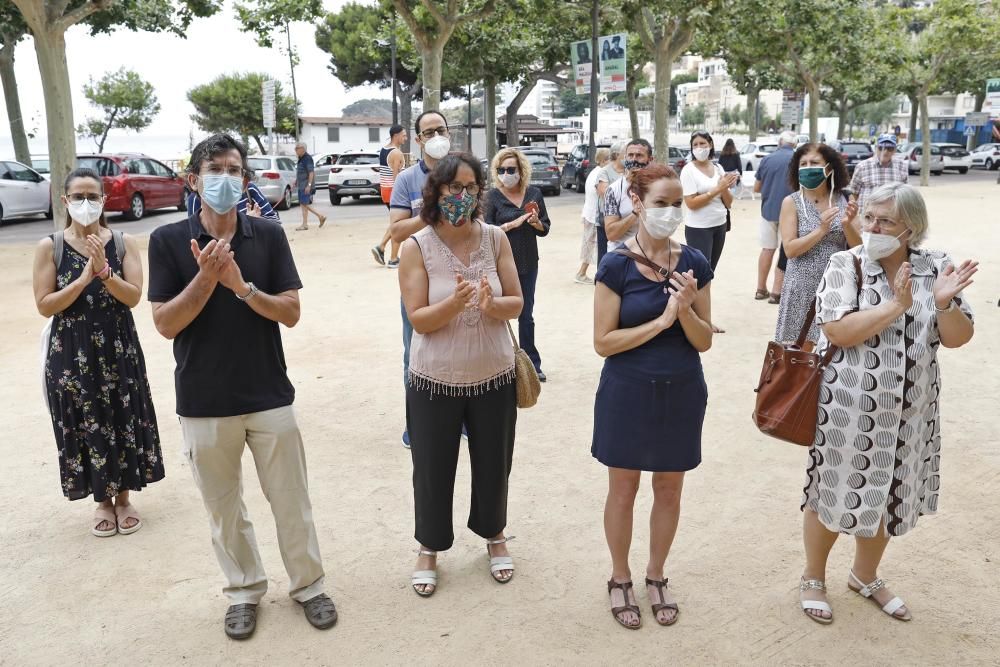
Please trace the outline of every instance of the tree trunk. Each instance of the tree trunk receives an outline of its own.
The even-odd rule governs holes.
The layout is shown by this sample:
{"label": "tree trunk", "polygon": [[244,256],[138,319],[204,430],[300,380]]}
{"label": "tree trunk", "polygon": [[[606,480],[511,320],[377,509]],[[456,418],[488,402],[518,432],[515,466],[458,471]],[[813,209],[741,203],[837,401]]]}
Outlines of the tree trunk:
{"label": "tree trunk", "polygon": [[669,108],[671,85],[671,64],[669,54],[669,44],[665,38],[661,43],[656,44],[655,55],[656,80],[655,85],[653,122],[654,136],[654,159],[661,164],[669,164],[668,142],[669,138]]}
{"label": "tree trunk", "polygon": [[261,154],[263,155],[267,154],[267,149],[266,151],[260,136],[256,134],[251,135],[251,136],[257,144]]}
{"label": "tree trunk", "polygon": [[62,184],[75,166],[76,158],[76,143],[70,81],[66,57],[65,33],[58,29],[33,30],[33,35],[44,95],[50,166],[50,176],[54,227],[58,230],[64,226],[65,210],[60,198]]}
{"label": "tree trunk", "polygon": [[423,82],[423,112],[440,110],[443,51],[444,43],[439,40],[429,49],[422,53],[422,65],[421,74]]}
{"label": "tree trunk", "polygon": [[631,131],[631,137],[636,138],[640,137],[640,130],[638,121],[636,91],[637,76],[641,68],[631,68],[626,78],[626,95]]}
{"label": "tree trunk", "polygon": [[913,142],[915,138],[919,108],[919,102],[916,96],[908,95],[908,100],[909,98],[911,108],[907,140],[909,142]]}
{"label": "tree trunk", "polygon": [[0,76],[14,149],[16,160],[31,167],[30,153],[26,134],[24,128],[14,67],[14,50],[16,45],[15,40],[9,40],[5,38],[5,45],[0,51]]}
{"label": "tree trunk", "polygon": [[749,141],[752,142],[756,141],[758,129],[757,125],[759,98],[759,89],[754,85],[748,85],[746,94],[747,100],[747,108],[746,110]]}
{"label": "tree trunk", "polygon": [[974,107],[977,111],[982,112],[983,108],[986,98],[986,93],[984,87],[981,87],[980,90],[975,93],[975,98]]}
{"label": "tree trunk", "polygon": [[409,154],[411,150],[412,117],[412,104],[414,96],[421,87],[421,79],[418,78],[412,85],[404,87],[401,85],[399,89],[400,123],[403,127],[407,129],[407,141],[402,145],[403,152]]}
{"label": "tree trunk", "polygon": [[112,113],[106,124],[105,124],[103,132],[98,142],[98,153],[104,153],[104,146],[109,132],[113,125],[118,112],[116,108]]}
{"label": "tree trunk", "polygon": [[818,121],[819,115],[819,84],[810,78],[807,84],[807,90],[809,98],[809,110],[810,130],[809,134],[811,143],[817,143],[819,139]]}
{"label": "tree trunk", "polygon": [[486,151],[486,158],[489,165],[498,151],[497,144],[496,121],[496,89],[497,83],[496,76],[488,73],[484,78],[484,116]]}
{"label": "tree trunk", "polygon": [[837,138],[841,138],[845,137],[844,131],[847,125],[848,107],[848,100],[846,95],[843,95],[839,101],[838,116],[838,123]]}
{"label": "tree trunk", "polygon": [[519,110],[537,83],[536,79],[532,77],[527,79],[506,109],[506,145],[509,147],[515,147],[519,145],[517,115]]}
{"label": "tree trunk", "polygon": [[587,158],[588,164],[596,164],[596,133],[598,129],[600,85],[599,71],[600,61],[598,55],[598,51],[600,12],[600,0],[592,0],[591,11],[591,61],[589,127],[589,136]]}
{"label": "tree trunk", "polygon": [[930,146],[931,142],[928,112],[927,93],[922,90],[919,94],[919,102],[920,120],[922,135],[921,139],[922,149],[920,176],[920,186],[929,186],[930,156]]}

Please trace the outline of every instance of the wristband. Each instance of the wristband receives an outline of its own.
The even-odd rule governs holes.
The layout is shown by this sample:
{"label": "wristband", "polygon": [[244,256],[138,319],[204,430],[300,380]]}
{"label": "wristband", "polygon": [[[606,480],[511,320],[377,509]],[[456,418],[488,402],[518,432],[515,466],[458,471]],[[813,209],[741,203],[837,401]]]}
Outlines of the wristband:
{"label": "wristband", "polygon": [[105,266],[100,272],[94,274],[103,282],[107,281],[112,276],[110,265],[108,262]]}
{"label": "wristband", "polygon": [[935,302],[935,311],[938,313],[946,313],[950,312],[955,308],[955,304],[954,300],[951,300],[947,308],[943,309],[937,307]]}

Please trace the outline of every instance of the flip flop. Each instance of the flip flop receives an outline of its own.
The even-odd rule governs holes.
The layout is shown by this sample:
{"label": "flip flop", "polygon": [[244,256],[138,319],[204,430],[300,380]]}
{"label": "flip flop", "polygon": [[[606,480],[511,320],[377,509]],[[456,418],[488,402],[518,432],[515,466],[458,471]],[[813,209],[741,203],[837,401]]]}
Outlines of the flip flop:
{"label": "flip flop", "polygon": [[[91,530],[93,535],[102,538],[114,536],[118,531],[115,513],[112,509],[99,506],[95,511],[93,523]],[[98,527],[104,521],[111,522],[112,528],[105,530],[99,530]]]}
{"label": "flip flop", "polygon": [[[116,505],[114,513],[117,520],[117,531],[123,535],[128,535],[137,532],[143,525],[139,514],[133,505],[130,503],[123,507]],[[130,518],[135,519],[137,523],[128,528],[124,527],[125,522]]]}

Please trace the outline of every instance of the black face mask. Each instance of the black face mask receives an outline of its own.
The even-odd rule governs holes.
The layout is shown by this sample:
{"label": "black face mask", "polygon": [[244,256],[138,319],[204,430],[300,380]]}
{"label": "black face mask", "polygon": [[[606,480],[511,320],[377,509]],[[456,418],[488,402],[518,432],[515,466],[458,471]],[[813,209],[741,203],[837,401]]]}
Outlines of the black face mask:
{"label": "black face mask", "polygon": [[637,160],[631,159],[627,159],[623,161],[623,165],[626,170],[636,170],[645,168],[649,164],[644,162],[640,162]]}

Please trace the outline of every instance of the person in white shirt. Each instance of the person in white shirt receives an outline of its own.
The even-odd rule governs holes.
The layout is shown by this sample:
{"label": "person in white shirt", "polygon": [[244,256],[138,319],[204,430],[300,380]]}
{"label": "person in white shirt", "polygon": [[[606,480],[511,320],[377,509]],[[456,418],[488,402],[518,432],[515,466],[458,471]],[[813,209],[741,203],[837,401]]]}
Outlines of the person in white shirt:
{"label": "person in white shirt", "polygon": [[605,189],[605,231],[609,242],[608,247],[609,251],[615,247],[621,246],[636,235],[638,218],[633,208],[629,189],[633,173],[646,167],[653,162],[653,149],[647,140],[639,138],[631,140],[626,146],[623,164],[626,175]]}
{"label": "person in white shirt", "polygon": [[610,157],[610,152],[608,148],[601,148],[596,151],[595,158],[597,165],[587,177],[584,190],[585,198],[582,214],[583,234],[581,244],[581,265],[574,282],[581,284],[593,284],[593,280],[586,275],[590,264],[597,264],[597,226],[599,222],[599,204],[598,181]]}

